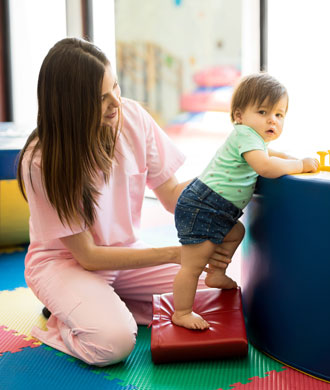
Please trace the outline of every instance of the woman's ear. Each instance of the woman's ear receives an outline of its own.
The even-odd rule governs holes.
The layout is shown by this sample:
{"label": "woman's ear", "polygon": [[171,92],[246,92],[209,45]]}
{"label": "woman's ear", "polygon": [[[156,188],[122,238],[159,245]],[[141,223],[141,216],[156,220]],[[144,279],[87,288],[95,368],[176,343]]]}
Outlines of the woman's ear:
{"label": "woman's ear", "polygon": [[234,122],[237,124],[241,124],[242,122],[242,113],[241,109],[237,108],[234,113]]}

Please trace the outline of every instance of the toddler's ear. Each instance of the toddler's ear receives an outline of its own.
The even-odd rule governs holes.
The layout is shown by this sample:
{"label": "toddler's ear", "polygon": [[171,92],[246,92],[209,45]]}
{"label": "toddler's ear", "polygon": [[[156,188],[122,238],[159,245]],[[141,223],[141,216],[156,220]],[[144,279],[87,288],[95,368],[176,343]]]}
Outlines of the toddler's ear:
{"label": "toddler's ear", "polygon": [[238,108],[237,108],[234,113],[234,122],[237,124],[241,124],[242,122],[242,113],[240,109]]}

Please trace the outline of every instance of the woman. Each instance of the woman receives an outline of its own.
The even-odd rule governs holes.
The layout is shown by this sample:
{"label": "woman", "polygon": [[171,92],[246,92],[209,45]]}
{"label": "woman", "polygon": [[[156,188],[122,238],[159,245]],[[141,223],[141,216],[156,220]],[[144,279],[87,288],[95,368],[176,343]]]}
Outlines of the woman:
{"label": "woman", "polygon": [[[26,195],[30,210],[30,244],[25,262],[25,275],[27,284],[52,313],[47,323],[48,332],[34,328],[31,334],[43,342],[90,364],[102,366],[115,363],[127,357],[134,347],[138,324],[148,324],[152,317],[152,294],[172,291],[173,280],[180,262],[181,247],[147,248],[137,239],[135,230],[139,225],[145,186],[150,187],[167,210],[173,212],[179,195],[187,183],[179,184],[174,174],[185,159],[145,110],[134,101],[120,97],[120,89],[109,62],[103,53],[91,43],[79,39],[67,38],[56,43],[46,56],[41,67],[38,83],[38,110],[37,129],[33,131],[21,153],[18,169],[18,178],[22,192]],[[209,261],[214,265],[225,268],[230,261],[220,246]]]}

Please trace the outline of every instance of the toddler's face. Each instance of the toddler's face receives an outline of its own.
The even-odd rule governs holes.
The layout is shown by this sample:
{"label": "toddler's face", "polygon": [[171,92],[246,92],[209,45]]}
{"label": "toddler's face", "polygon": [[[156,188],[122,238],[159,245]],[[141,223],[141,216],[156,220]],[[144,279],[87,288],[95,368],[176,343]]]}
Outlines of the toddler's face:
{"label": "toddler's face", "polygon": [[265,142],[269,142],[277,139],[281,135],[283,128],[284,123],[284,119],[286,114],[288,104],[288,100],[287,96],[283,96],[272,108],[265,102],[260,106],[248,106],[243,112],[239,110],[235,113],[235,119],[236,123],[242,124],[248,126],[252,128],[263,138]]}

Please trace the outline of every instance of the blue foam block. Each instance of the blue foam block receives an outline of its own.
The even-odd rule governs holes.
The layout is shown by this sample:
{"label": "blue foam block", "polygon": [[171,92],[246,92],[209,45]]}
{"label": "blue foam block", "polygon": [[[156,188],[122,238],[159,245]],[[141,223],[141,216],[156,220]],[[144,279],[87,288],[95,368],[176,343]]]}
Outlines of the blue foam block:
{"label": "blue foam block", "polygon": [[275,180],[260,178],[258,185],[258,194],[254,196],[246,211],[246,236],[243,244],[242,277],[243,306],[246,317],[249,340],[260,349],[281,361],[304,372],[329,381],[330,377],[330,339],[329,335],[330,321],[329,299],[330,295],[330,263],[329,259],[330,247],[330,231],[329,227],[330,205],[330,180],[322,179],[316,175],[304,176],[286,176]]}
{"label": "blue foam block", "polygon": [[27,126],[28,127],[23,127],[17,126],[11,122],[2,122],[0,125],[0,180],[12,180],[16,178],[16,171],[18,154],[24,145],[31,129]]}

